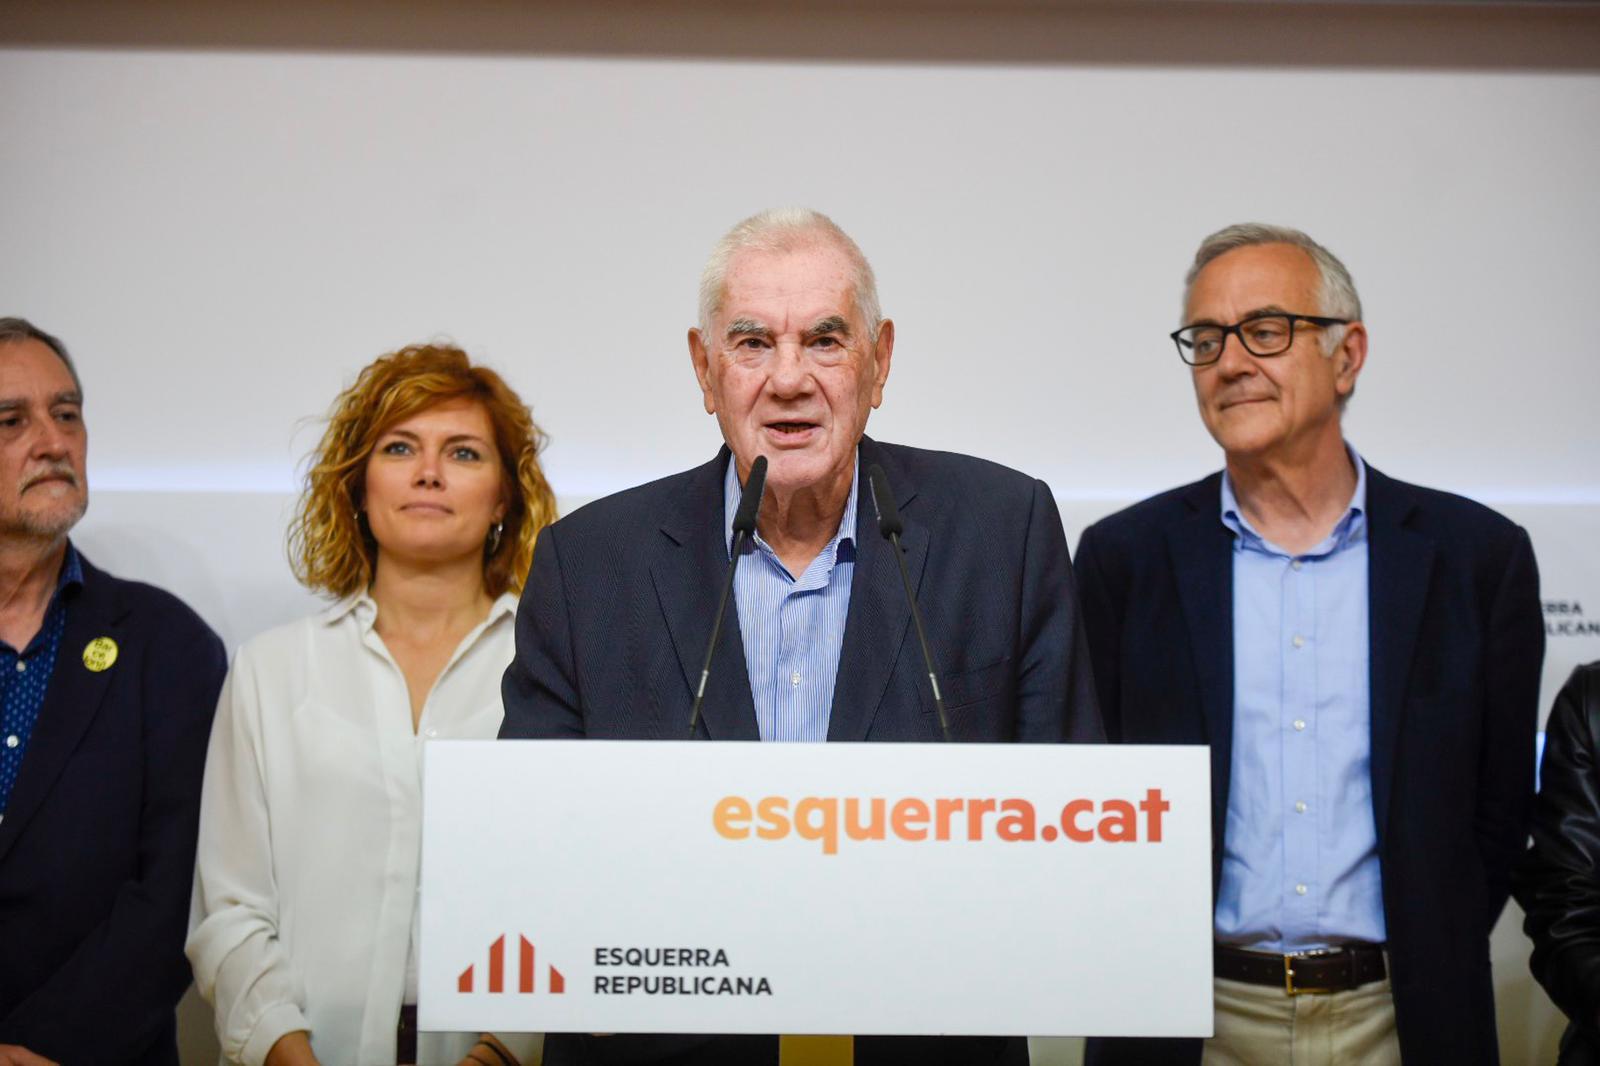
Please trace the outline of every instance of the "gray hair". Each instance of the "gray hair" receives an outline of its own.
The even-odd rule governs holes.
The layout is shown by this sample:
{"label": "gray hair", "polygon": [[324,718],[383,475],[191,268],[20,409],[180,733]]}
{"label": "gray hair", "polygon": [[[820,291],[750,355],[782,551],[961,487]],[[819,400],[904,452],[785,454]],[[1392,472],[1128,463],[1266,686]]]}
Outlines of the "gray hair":
{"label": "gray hair", "polygon": [[56,337],[38,328],[22,317],[0,317],[0,344],[21,342],[30,339],[40,342],[53,351],[61,360],[67,369],[80,396],[82,392],[81,381],[74,364],[64,344]]}
{"label": "gray hair", "polygon": [[[1241,248],[1271,244],[1288,244],[1303,251],[1312,259],[1320,274],[1318,315],[1355,320],[1362,319],[1361,303],[1352,277],[1342,262],[1328,250],[1305,233],[1297,229],[1260,223],[1242,223],[1229,226],[1210,235],[1203,240],[1185,277],[1184,304],[1186,309],[1194,282],[1204,268],[1222,255]],[[1325,330],[1321,339],[1324,354],[1331,354],[1343,339],[1345,332],[1344,326]]]}
{"label": "gray hair", "polygon": [[734,256],[741,251],[786,252],[819,242],[833,242],[854,263],[854,304],[865,320],[869,337],[876,339],[882,319],[874,273],[867,259],[853,240],[827,216],[811,208],[770,208],[739,222],[720,239],[713,249],[702,272],[699,290],[699,325],[702,335],[709,336],[712,321],[720,311],[725,292],[727,271]]}

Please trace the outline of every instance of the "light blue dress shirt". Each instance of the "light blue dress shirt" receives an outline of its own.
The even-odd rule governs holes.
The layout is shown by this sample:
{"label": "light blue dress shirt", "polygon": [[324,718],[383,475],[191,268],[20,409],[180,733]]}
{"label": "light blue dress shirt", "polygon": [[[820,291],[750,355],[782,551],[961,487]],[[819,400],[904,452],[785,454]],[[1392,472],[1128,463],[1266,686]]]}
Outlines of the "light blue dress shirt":
{"label": "light blue dress shirt", "polygon": [[[841,524],[830,541],[798,577],[793,576],[758,533],[745,542],[734,585],[734,595],[760,738],[764,741],[826,741],[854,571],[859,455]],[[729,552],[732,546],[732,524],[741,492],[735,462],[730,458],[725,479],[725,533]]]}
{"label": "light blue dress shirt", "polygon": [[1365,465],[1354,449],[1349,449],[1358,482],[1346,511],[1325,540],[1303,554],[1293,556],[1259,535],[1242,514],[1226,472],[1221,487],[1221,521],[1234,534],[1233,573],[1234,720],[1225,844],[1215,918],[1217,940],[1258,950],[1291,953],[1352,941],[1384,942],[1385,928],[1370,773],[1369,611]]}

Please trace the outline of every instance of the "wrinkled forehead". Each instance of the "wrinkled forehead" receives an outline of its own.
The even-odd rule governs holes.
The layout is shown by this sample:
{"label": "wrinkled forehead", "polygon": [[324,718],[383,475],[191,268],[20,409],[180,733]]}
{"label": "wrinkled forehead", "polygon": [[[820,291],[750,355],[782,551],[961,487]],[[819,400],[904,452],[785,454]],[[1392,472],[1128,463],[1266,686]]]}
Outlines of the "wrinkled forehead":
{"label": "wrinkled forehead", "polygon": [[780,335],[804,330],[824,319],[838,316],[854,323],[859,317],[855,292],[856,270],[851,257],[832,243],[820,240],[780,250],[742,249],[730,259],[721,304],[714,327],[720,330],[733,321],[756,321]]}
{"label": "wrinkled forehead", "polygon": [[18,398],[26,396],[53,397],[69,394],[77,398],[79,390],[74,375],[57,353],[44,343],[32,338],[0,341],[0,394],[8,398]]}
{"label": "wrinkled forehead", "polygon": [[1185,322],[1199,319],[1228,320],[1268,308],[1315,314],[1321,312],[1321,275],[1314,260],[1303,249],[1287,244],[1274,243],[1248,246],[1229,251],[1207,264],[1194,279],[1185,306]]}

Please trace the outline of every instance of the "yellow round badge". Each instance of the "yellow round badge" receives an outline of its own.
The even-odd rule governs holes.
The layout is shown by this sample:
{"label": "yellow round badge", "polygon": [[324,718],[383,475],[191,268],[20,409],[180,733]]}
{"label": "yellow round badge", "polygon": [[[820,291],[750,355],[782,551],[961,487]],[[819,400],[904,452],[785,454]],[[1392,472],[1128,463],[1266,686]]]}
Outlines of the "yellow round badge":
{"label": "yellow round badge", "polygon": [[118,646],[115,641],[108,637],[96,637],[88,643],[83,652],[82,659],[87,669],[94,672],[104,671],[113,665],[118,655]]}

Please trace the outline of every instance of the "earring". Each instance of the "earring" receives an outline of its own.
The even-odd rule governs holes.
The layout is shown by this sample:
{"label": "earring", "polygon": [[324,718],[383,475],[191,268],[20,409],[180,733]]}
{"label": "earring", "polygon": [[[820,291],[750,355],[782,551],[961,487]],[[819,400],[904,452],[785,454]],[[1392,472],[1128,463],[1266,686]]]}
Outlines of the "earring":
{"label": "earring", "polygon": [[487,548],[487,554],[492,557],[497,551],[501,542],[503,531],[503,522],[496,522],[489,534]]}

